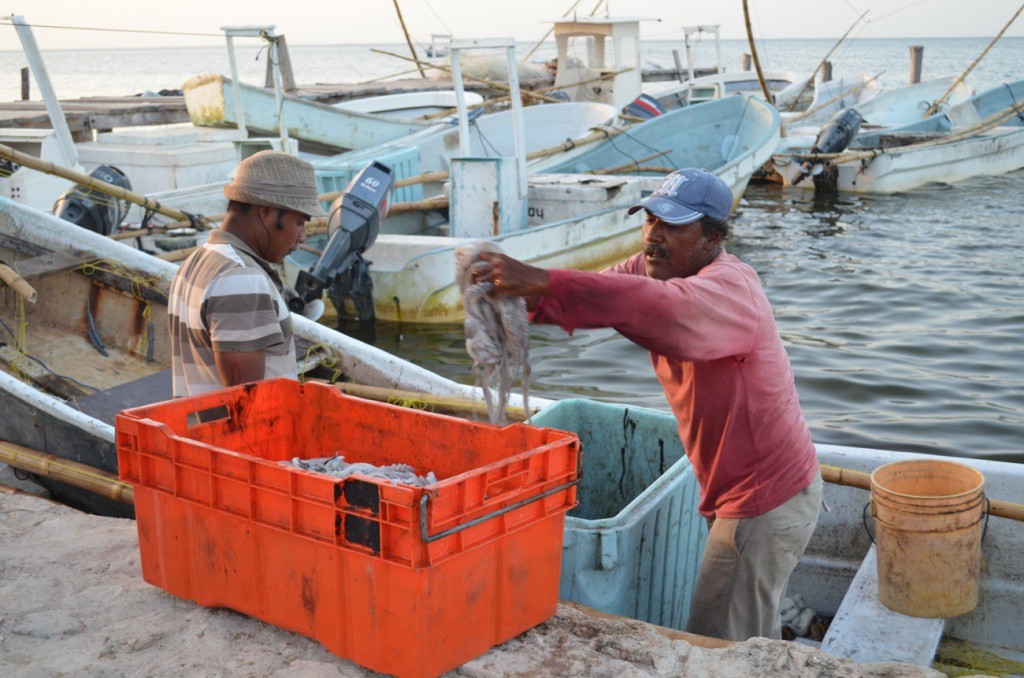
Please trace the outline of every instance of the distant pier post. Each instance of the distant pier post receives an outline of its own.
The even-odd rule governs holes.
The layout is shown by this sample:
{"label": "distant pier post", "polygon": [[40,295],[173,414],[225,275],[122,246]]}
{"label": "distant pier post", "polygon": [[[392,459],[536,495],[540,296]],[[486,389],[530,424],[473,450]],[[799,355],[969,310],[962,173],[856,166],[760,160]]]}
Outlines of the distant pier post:
{"label": "distant pier post", "polygon": [[23,67],[20,72],[21,74],[21,99],[27,102],[30,98],[30,71],[28,67]]}
{"label": "distant pier post", "polygon": [[916,84],[921,82],[923,55],[924,46],[919,45],[910,45],[910,76],[909,80],[910,84]]}
{"label": "distant pier post", "polygon": [[831,61],[827,60],[823,62],[821,72],[821,82],[830,82],[833,78],[833,65]]}

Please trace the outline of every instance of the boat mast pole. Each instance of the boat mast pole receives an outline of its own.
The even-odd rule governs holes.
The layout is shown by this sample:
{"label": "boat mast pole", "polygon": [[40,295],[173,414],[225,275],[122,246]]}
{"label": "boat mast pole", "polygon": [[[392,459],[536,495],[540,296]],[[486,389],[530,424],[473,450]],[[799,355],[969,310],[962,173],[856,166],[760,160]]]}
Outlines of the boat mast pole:
{"label": "boat mast pole", "polygon": [[845,33],[839,39],[828,52],[818,65],[795,98],[787,106],[787,111],[792,111],[796,106],[800,99],[811,85],[818,72],[822,69],[829,58],[841,44],[842,44],[852,31],[863,19],[867,15],[868,11],[860,15]]}
{"label": "boat mast pole", "polygon": [[416,62],[421,78],[426,79],[426,74],[419,60],[402,15],[398,1],[399,0],[393,0],[394,6],[402,29],[413,59]]}
{"label": "boat mast pole", "polygon": [[774,101],[765,79],[757,52],[749,15],[748,4],[747,0],[743,0],[742,4],[747,35],[752,58],[764,98],[770,103]]}
{"label": "boat mast pole", "polygon": [[1024,10],[1024,3],[1021,6],[982,52],[958,78],[953,81],[953,82],[941,97],[929,107],[924,117],[927,117],[937,112],[939,108],[946,100],[958,84],[962,83],[967,76],[998,41]]}

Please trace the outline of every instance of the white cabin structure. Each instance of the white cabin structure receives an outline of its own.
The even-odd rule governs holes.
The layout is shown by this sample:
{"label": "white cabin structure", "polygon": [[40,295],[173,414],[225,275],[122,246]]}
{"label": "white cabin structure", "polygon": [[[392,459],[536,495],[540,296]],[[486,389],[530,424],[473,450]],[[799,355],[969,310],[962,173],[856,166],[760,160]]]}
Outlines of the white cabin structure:
{"label": "white cabin structure", "polygon": [[557,48],[557,70],[555,86],[566,92],[570,101],[607,103],[620,110],[631,103],[640,95],[642,78],[640,52],[639,18],[588,17],[554,20],[554,32]]}

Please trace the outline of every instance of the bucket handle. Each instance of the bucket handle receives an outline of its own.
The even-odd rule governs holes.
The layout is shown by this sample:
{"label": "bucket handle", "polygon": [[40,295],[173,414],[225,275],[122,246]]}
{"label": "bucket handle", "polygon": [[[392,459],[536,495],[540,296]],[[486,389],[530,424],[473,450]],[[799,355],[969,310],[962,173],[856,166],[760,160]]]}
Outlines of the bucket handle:
{"label": "bucket handle", "polygon": [[862,514],[862,519],[864,528],[870,539],[872,544],[876,544],[875,536],[871,531],[868,524],[868,511],[871,506],[871,501],[865,504]]}
{"label": "bucket handle", "polygon": [[988,495],[983,495],[986,503],[985,517],[981,541],[983,544],[986,535],[989,518],[991,514],[991,500],[986,496]]}
{"label": "bucket handle", "polygon": [[[991,512],[991,499],[987,495],[983,495],[986,505],[983,529],[981,541],[983,544],[987,532],[987,528]],[[868,520],[868,511],[871,506],[871,501],[865,504],[862,514],[862,519],[865,530],[871,540],[872,544],[876,544],[876,540],[869,527]]]}

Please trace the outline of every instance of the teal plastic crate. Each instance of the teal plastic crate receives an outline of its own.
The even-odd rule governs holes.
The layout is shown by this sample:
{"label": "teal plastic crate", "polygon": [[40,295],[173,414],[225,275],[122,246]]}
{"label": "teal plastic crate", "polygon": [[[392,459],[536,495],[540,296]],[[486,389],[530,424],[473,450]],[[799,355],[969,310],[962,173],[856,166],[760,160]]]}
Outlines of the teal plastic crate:
{"label": "teal plastic crate", "polygon": [[578,491],[579,505],[566,518],[559,597],[609,612],[677,629],[685,627],[707,534],[705,519],[697,511],[699,492],[697,480],[679,439],[676,419],[670,414],[648,409],[573,399],[558,402],[532,417],[534,424],[578,433],[582,444],[584,475]]}
{"label": "teal plastic crate", "polygon": [[[420,174],[419,163],[419,148],[412,146],[401,146],[390,148],[386,147],[346,153],[313,162],[319,194],[344,190],[355,176],[371,162],[378,161],[391,168],[396,180],[408,178]],[[393,189],[391,202],[405,202],[423,200],[422,183]],[[330,205],[325,203],[323,208],[327,209]]]}

